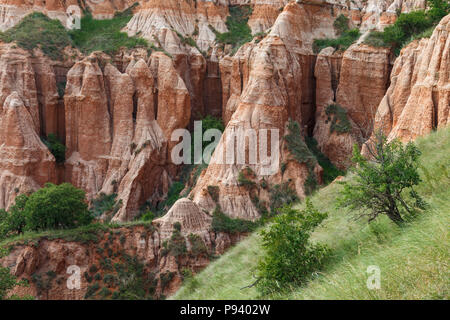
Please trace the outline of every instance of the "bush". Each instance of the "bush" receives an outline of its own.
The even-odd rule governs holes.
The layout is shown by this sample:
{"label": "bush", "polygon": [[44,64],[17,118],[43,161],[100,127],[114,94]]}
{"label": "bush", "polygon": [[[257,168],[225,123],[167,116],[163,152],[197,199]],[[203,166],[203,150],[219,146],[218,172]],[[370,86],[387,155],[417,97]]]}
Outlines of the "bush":
{"label": "bush", "polygon": [[[3,300],[7,299],[8,292],[17,286],[26,286],[26,285],[25,281],[18,281],[16,277],[12,275],[10,269],[7,267],[3,267],[0,263],[0,300]],[[0,247],[0,259],[7,255],[8,253],[6,249]]]}
{"label": "bush", "polygon": [[26,226],[26,218],[24,210],[26,204],[28,200],[28,196],[23,194],[16,197],[15,204],[9,209],[9,213],[3,210],[0,213],[0,238],[5,237],[12,233],[22,234],[25,230]]}
{"label": "bush", "polygon": [[323,181],[325,185],[326,185],[332,182],[339,176],[345,175],[345,172],[336,168],[334,164],[319,150],[317,141],[312,137],[307,137],[306,142],[308,147],[312,152],[315,156],[318,161],[319,165],[323,168]]}
{"label": "bush", "polygon": [[297,202],[300,200],[295,190],[289,187],[289,183],[285,182],[278,185],[273,186],[270,190],[270,203],[271,211],[272,215],[276,214],[277,210],[285,206],[285,205],[289,205]]}
{"label": "bush", "polygon": [[256,177],[255,173],[253,171],[250,167],[247,167],[242,170],[239,173],[237,180],[239,186],[242,186],[248,189],[250,189],[255,186],[256,186],[256,183],[250,179],[255,179]]}
{"label": "bush", "polygon": [[282,291],[287,289],[291,286],[298,286],[303,284],[313,272],[321,268],[325,259],[328,255],[329,251],[325,246],[318,244],[312,244],[310,240],[311,234],[318,225],[327,217],[327,213],[321,213],[314,208],[310,200],[307,200],[306,207],[303,211],[294,210],[291,206],[286,206],[281,209],[281,214],[277,216],[267,230],[261,230],[262,244],[265,254],[258,264],[258,274],[259,278],[257,286],[264,294],[270,293],[276,291]]}
{"label": "bush", "polygon": [[318,53],[323,49],[328,47],[332,47],[338,50],[344,51],[348,49],[353,43],[357,41],[360,36],[360,32],[357,28],[349,30],[342,33],[339,38],[335,39],[315,39],[313,45],[313,52]]}
{"label": "bush", "polygon": [[53,59],[63,59],[62,50],[66,47],[71,45],[72,43],[71,39],[66,30],[59,20],[55,19],[53,20],[49,18],[44,14],[35,12],[30,14],[25,17],[15,26],[3,33],[0,33],[0,39],[5,42],[16,42],[18,46],[26,50],[32,50],[39,47],[46,55]]}
{"label": "bush", "polygon": [[[156,284],[156,280],[153,273],[147,273],[144,264],[138,261],[137,257],[131,257],[125,254],[124,258],[126,263],[122,264],[116,264],[117,277],[112,275],[108,276],[108,286],[114,286],[119,285],[119,290],[114,292],[112,299],[119,300],[140,300],[153,298],[153,294],[155,293]],[[104,281],[106,280],[106,275]]]}
{"label": "bush", "polygon": [[117,194],[114,193],[109,195],[108,195],[104,193],[100,193],[100,194],[97,198],[92,200],[92,206],[90,210],[93,216],[95,217],[99,217],[103,215],[104,213],[115,214],[120,208],[122,204],[122,202],[120,201],[116,202]]}
{"label": "bush", "polygon": [[384,38],[384,33],[379,31],[372,31],[366,38],[364,41],[365,44],[375,47],[386,47],[389,46],[385,43]]}
{"label": "bush", "polygon": [[445,16],[450,13],[450,4],[444,0],[429,0],[430,10],[426,11],[421,10],[400,14],[394,25],[386,27],[384,32],[380,32],[374,31],[366,38],[364,42],[375,47],[391,47],[397,55],[398,55],[402,47],[412,40],[431,36],[432,32],[439,21]]}
{"label": "bush", "polygon": [[143,214],[140,219],[140,220],[145,221],[153,221],[155,217],[155,214],[151,211],[149,210]]}
{"label": "bush", "polygon": [[210,129],[215,129],[219,130],[223,132],[225,128],[223,122],[221,118],[216,118],[210,115],[208,115],[202,119],[202,125],[203,133]]}
{"label": "bush", "polygon": [[[308,168],[308,176],[305,182],[305,193],[308,195],[314,191],[318,185],[314,171],[314,169],[317,163],[317,159],[308,147],[302,137],[299,124],[295,121],[289,120],[288,127],[289,133],[284,137],[287,143],[287,147],[291,154],[293,155],[294,159],[300,163],[305,163]],[[285,169],[282,164],[282,171],[284,172]]]}
{"label": "bush", "polygon": [[252,8],[247,5],[242,6],[230,6],[230,14],[227,18],[226,24],[229,31],[224,33],[220,33],[214,30],[216,34],[217,40],[219,43],[226,44],[231,44],[234,48],[238,48],[247,42],[251,41],[253,39],[250,28],[248,25],[248,20],[252,13]]}
{"label": "bush", "polygon": [[219,201],[220,191],[220,190],[218,186],[214,186],[210,185],[207,188],[207,190],[209,194],[213,200],[213,201],[217,203]]}
{"label": "bush", "polygon": [[[342,182],[344,187],[337,201],[338,207],[347,208],[359,212],[356,218],[366,217],[371,221],[384,214],[397,224],[401,224],[404,220],[402,215],[414,216],[416,209],[425,209],[425,203],[413,188],[421,181],[418,171],[418,160],[421,153],[411,141],[405,146],[397,140],[388,143],[386,138],[381,132],[377,132],[375,141],[369,141],[368,148],[371,159],[366,159],[361,155],[357,146],[353,149],[353,157],[355,177],[351,182]],[[411,192],[408,199],[404,194],[407,189]]]}
{"label": "bush", "polygon": [[257,223],[251,221],[240,219],[233,219],[226,215],[217,207],[213,213],[212,226],[212,230],[215,232],[221,232],[233,234],[236,233],[245,233],[253,231],[257,227]]}
{"label": "bush", "polygon": [[84,298],[87,299],[91,297],[96,294],[96,293],[100,288],[100,287],[98,283],[94,283],[94,284],[88,287],[86,292]]}
{"label": "bush", "polygon": [[204,242],[199,235],[191,233],[190,233],[188,237],[189,242],[191,246],[190,250],[190,254],[194,256],[202,255],[202,254],[206,255],[208,254],[208,250]]}
{"label": "bush", "polygon": [[43,142],[54,156],[57,163],[63,163],[65,160],[65,155],[66,147],[59,139],[55,134],[52,133],[48,134],[47,139],[43,138],[42,140]]}
{"label": "bush", "polygon": [[163,249],[164,255],[168,254],[173,256],[177,258],[186,254],[187,252],[186,241],[184,237],[181,233],[181,225],[178,221],[178,223],[175,223],[173,227],[173,231],[171,237],[167,243],[166,241],[163,245]]}
{"label": "bush", "polygon": [[427,4],[430,6],[430,10],[427,12],[430,19],[434,22],[440,21],[441,19],[450,13],[450,2],[447,0],[427,0]]}
{"label": "bush", "polygon": [[342,14],[340,14],[336,19],[333,24],[334,27],[338,35],[340,35],[348,31],[349,29],[349,18]]}
{"label": "bush", "polygon": [[326,110],[326,114],[328,117],[328,121],[331,121],[330,133],[336,132],[340,134],[347,133],[351,131],[352,127],[347,115],[347,111],[338,104],[332,104],[327,106]]}
{"label": "bush", "polygon": [[161,214],[164,210],[166,210],[172,206],[176,201],[180,199],[181,195],[180,194],[181,192],[184,188],[184,184],[180,182],[174,182],[169,188],[166,200],[159,203],[156,208],[156,211]]}
{"label": "bush", "polygon": [[64,183],[58,186],[50,183],[46,183],[44,188],[42,188],[30,195],[25,205],[24,209],[26,217],[27,228],[34,230],[59,229],[73,228],[79,226],[88,224],[92,221],[92,217],[87,208],[86,200],[84,191],[76,188],[70,184]]}
{"label": "bush", "polygon": [[[215,129],[223,133],[225,129],[222,119],[214,117],[210,115],[203,117],[201,114],[197,116],[201,118],[202,126],[202,137],[204,136],[205,132],[211,129]],[[194,140],[193,138],[190,147],[191,159],[191,163],[196,163],[201,162],[197,160],[206,160],[204,159],[195,159],[195,149]],[[212,141],[202,141],[202,151],[212,143]],[[196,165],[199,166],[203,166],[203,165],[207,166],[204,161],[200,161],[203,163]],[[212,149],[211,156],[214,151]],[[218,143],[218,140],[213,142]],[[199,174],[202,172],[198,170]]]}
{"label": "bush", "polygon": [[306,144],[303,140],[299,124],[295,121],[289,120],[288,127],[289,133],[284,137],[287,143],[287,147],[289,151],[293,156],[298,163],[306,163],[311,170],[316,165],[317,161],[315,157],[311,152]]}

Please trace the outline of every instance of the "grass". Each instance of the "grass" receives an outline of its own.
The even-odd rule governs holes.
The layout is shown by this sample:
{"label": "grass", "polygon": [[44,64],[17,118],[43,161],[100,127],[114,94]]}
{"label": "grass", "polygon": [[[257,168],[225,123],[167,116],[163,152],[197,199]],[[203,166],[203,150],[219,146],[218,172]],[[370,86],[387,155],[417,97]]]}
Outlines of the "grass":
{"label": "grass", "polygon": [[119,223],[108,223],[110,224],[94,223],[73,229],[50,230],[42,231],[28,231],[20,235],[6,238],[0,240],[0,248],[5,248],[12,247],[23,244],[36,243],[42,239],[46,239],[50,240],[57,239],[61,239],[67,241],[86,243],[93,241],[97,241],[99,236],[106,232],[119,228],[128,228],[136,226],[144,226],[152,229],[153,227],[150,221],[131,221],[133,222]]}
{"label": "grass", "polygon": [[215,32],[218,42],[222,44],[231,44],[235,50],[240,47],[247,42],[251,41],[253,38],[250,27],[248,25],[248,20],[252,13],[252,8],[247,5],[242,6],[230,6],[230,14],[227,18],[226,24],[229,31],[224,33],[220,33],[215,30],[212,30]]}
{"label": "grass", "polygon": [[[132,6],[125,11],[118,13],[111,19],[97,20],[88,12],[82,17],[80,25],[82,29],[67,31],[58,19],[49,19],[45,14],[35,12],[28,15],[18,24],[0,35],[1,40],[9,43],[15,41],[19,47],[30,51],[36,48],[40,47],[46,55],[55,60],[60,60],[64,58],[63,53],[63,49],[68,46],[76,47],[86,55],[94,51],[102,51],[110,55],[117,53],[121,47],[131,48],[142,47],[149,48],[148,42],[144,39],[136,37],[130,37],[125,33],[120,31],[132,17]],[[57,90],[63,94],[64,88],[62,87]]]}
{"label": "grass", "polygon": [[99,20],[94,19],[90,13],[85,14],[81,20],[81,29],[70,31],[70,35],[75,46],[79,48],[82,52],[87,54],[94,51],[102,51],[110,55],[116,53],[121,47],[132,48],[140,46],[147,48],[148,44],[147,41],[141,38],[134,37],[130,37],[120,30],[128,23],[132,16],[131,8],[130,8],[122,12],[114,14],[116,15],[111,19]]}
{"label": "grass", "polygon": [[58,20],[53,20],[49,18],[44,14],[35,12],[25,17],[22,21],[12,28],[3,33],[0,33],[0,39],[5,42],[16,42],[18,46],[26,50],[30,50],[40,47],[46,55],[53,59],[62,59],[63,57],[62,50],[66,47],[71,45],[72,43],[71,39],[66,30]]}
{"label": "grass", "polygon": [[[450,286],[449,267],[450,256],[448,231],[450,222],[449,202],[450,196],[450,176],[448,170],[450,166],[450,129],[446,128],[438,131],[416,141],[423,154],[421,158],[421,174],[423,181],[417,189],[429,205],[429,209],[400,229],[384,217],[370,224],[362,220],[353,221],[349,212],[335,209],[334,201],[341,187],[339,184],[332,184],[316,193],[311,199],[313,203],[319,210],[328,212],[329,218],[313,233],[313,240],[325,243],[332,249],[333,255],[324,270],[320,273],[312,275],[312,279],[303,287],[291,288],[285,293],[261,297],[255,287],[240,289],[255,282],[254,274],[259,259],[263,253],[258,232],[252,234],[194,277],[197,286],[182,287],[171,299],[178,299],[326,299],[448,299]],[[366,282],[368,277],[367,267],[376,264],[381,270],[381,288],[377,290],[367,290]]]}

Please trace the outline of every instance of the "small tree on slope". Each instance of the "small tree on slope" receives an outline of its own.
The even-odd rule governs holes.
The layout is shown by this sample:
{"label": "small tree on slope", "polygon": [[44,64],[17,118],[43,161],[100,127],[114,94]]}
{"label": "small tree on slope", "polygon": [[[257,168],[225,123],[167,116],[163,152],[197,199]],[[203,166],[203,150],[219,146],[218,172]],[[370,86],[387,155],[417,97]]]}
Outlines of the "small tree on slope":
{"label": "small tree on slope", "polygon": [[288,289],[292,286],[303,285],[313,273],[321,268],[329,252],[328,248],[324,245],[310,242],[310,237],[315,228],[327,217],[327,213],[322,213],[315,209],[309,198],[306,203],[306,207],[302,211],[294,209],[290,206],[286,206],[280,209],[279,215],[275,217],[273,222],[268,228],[261,231],[262,241],[262,245],[265,251],[264,257],[259,261],[258,268],[258,274],[259,278],[256,284],[263,294],[268,294]]}
{"label": "small tree on slope", "polygon": [[[386,215],[397,224],[401,224],[405,219],[401,216],[405,214],[413,215],[417,209],[424,209],[425,203],[412,188],[421,182],[418,171],[418,160],[421,153],[412,142],[404,146],[400,141],[395,140],[388,143],[386,137],[379,131],[375,134],[375,138],[368,148],[371,159],[367,159],[362,156],[357,146],[354,148],[352,161],[356,166],[352,169],[355,173],[355,177],[348,182],[341,182],[345,186],[337,200],[338,208],[348,208],[359,212],[356,218],[368,217],[370,222],[382,214]],[[405,194],[405,190],[409,190],[409,198]]]}

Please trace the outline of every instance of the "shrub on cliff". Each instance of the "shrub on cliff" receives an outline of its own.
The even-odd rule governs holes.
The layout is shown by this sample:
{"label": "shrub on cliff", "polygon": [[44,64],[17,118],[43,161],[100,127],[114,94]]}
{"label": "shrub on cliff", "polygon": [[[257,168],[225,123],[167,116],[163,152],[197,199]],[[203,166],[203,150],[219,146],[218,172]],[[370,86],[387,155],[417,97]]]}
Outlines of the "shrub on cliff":
{"label": "shrub on cliff", "polygon": [[427,0],[427,4],[430,6],[430,10],[428,11],[428,15],[433,22],[439,21],[444,17],[450,13],[450,2],[447,0]]}
{"label": "shrub on cliff", "polygon": [[342,14],[340,14],[336,19],[333,24],[333,26],[335,29],[337,34],[340,35],[344,33],[349,30],[349,18]]}
{"label": "shrub on cliff", "polygon": [[329,104],[326,109],[326,114],[328,117],[327,122],[331,122],[330,133],[337,132],[338,134],[349,133],[352,128],[350,121],[347,114],[347,110],[343,108],[337,104]]}
{"label": "shrub on cliff", "polygon": [[120,209],[122,205],[122,201],[120,200],[117,201],[117,194],[114,193],[110,194],[100,193],[98,197],[92,200],[92,205],[90,210],[92,215],[95,217],[100,217],[105,214],[110,218]]}
{"label": "shrub on cliff", "polygon": [[431,8],[427,11],[420,10],[407,13],[401,13],[394,24],[385,28],[383,32],[375,31],[371,32],[364,42],[367,44],[377,47],[391,47],[397,55],[400,53],[400,49],[408,43],[413,40],[431,36],[432,32],[441,19],[445,16],[450,13],[450,4],[445,0],[429,0],[428,3]]}
{"label": "shrub on cliff", "polygon": [[359,30],[357,28],[351,29],[349,27],[349,19],[341,13],[336,19],[333,24],[336,33],[339,37],[335,39],[331,38],[321,39],[315,39],[313,45],[313,49],[315,53],[319,53],[323,49],[328,47],[332,47],[338,50],[345,51],[349,47],[359,38],[360,34]]}
{"label": "shrub on cliff", "polygon": [[47,146],[50,151],[54,156],[57,163],[63,163],[65,160],[65,154],[66,148],[65,146],[59,139],[55,134],[51,133],[49,134],[48,134],[47,138],[42,138],[43,143]]}
{"label": "shrub on cliff", "polygon": [[33,230],[60,229],[74,228],[80,226],[89,224],[92,220],[92,216],[88,210],[84,191],[76,188],[72,184],[65,183],[58,185],[47,183],[44,188],[40,189],[29,196],[24,207],[24,211],[26,218],[26,224],[28,229]]}
{"label": "shrub on cliff", "polygon": [[224,44],[230,44],[236,49],[253,39],[250,28],[248,24],[249,17],[250,17],[253,9],[249,6],[231,6],[230,9],[230,14],[227,18],[226,24],[229,31],[224,33],[220,33],[215,30],[212,30],[215,32],[218,42]]}
{"label": "shrub on cliff", "polygon": [[225,214],[217,207],[213,213],[212,226],[212,230],[215,232],[221,232],[233,234],[236,233],[241,233],[250,232],[254,230],[257,226],[257,222],[250,221],[236,218],[236,219],[230,217]]}
{"label": "shrub on cliff", "polygon": [[[9,268],[0,266],[0,300],[3,300],[7,298],[7,294],[9,290],[13,289],[18,283],[16,277],[11,274]],[[4,248],[0,248],[0,258],[1,258],[6,255],[6,251]]]}
{"label": "shrub on cliff", "polygon": [[265,250],[265,254],[258,264],[258,273],[259,279],[257,283],[258,288],[264,293],[269,293],[279,291],[283,291],[289,288],[293,285],[302,285],[314,271],[318,270],[322,266],[329,251],[325,246],[318,244],[312,244],[309,239],[315,228],[327,217],[327,213],[322,213],[315,209],[310,200],[307,200],[305,209],[301,211],[293,209],[290,205],[282,208],[279,216],[275,217],[273,222],[268,229],[261,231],[262,241],[262,245]]}
{"label": "shrub on cliff", "polygon": [[337,168],[320,150],[318,146],[318,142],[312,137],[306,137],[306,142],[308,147],[316,158],[319,164],[323,169],[323,184],[327,185],[334,181],[338,176],[344,176],[345,172]]}
{"label": "shrub on cliff", "polygon": [[335,39],[315,39],[313,45],[313,49],[315,53],[319,53],[323,49],[328,47],[332,47],[338,50],[344,51],[348,49],[353,43],[357,41],[360,35],[360,31],[356,28],[347,31],[342,34],[339,38]]}

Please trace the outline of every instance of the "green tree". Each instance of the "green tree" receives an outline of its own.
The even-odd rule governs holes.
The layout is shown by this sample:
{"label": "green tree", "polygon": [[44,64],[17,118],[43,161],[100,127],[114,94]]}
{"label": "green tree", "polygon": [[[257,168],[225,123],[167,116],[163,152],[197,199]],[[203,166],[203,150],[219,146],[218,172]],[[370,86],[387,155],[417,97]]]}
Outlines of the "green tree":
{"label": "green tree", "polygon": [[334,27],[338,35],[340,35],[344,33],[349,30],[349,18],[342,14],[340,14],[336,19],[333,24]]}
{"label": "green tree", "polygon": [[[344,187],[336,202],[339,207],[358,211],[357,218],[367,216],[371,222],[381,214],[386,214],[395,224],[401,224],[404,220],[402,216],[405,212],[412,216],[417,208],[424,209],[425,203],[418,194],[412,188],[421,181],[418,172],[418,160],[421,154],[417,147],[411,142],[406,145],[397,140],[387,142],[387,138],[380,132],[376,132],[374,141],[370,142],[368,149],[370,154],[368,159],[362,156],[357,146],[354,148],[352,161],[356,166],[352,169],[356,177],[347,182],[342,182]],[[411,197],[406,197],[404,193],[407,188]]]}
{"label": "green tree", "polygon": [[428,17],[426,12],[422,10],[417,10],[419,11],[414,11],[407,14],[401,14],[395,23],[395,25],[399,27],[404,33],[408,37],[422,32],[428,28],[432,26],[432,21]]}
{"label": "green tree", "polygon": [[384,43],[390,46],[395,49],[399,49],[402,45],[405,40],[406,36],[402,29],[397,25],[396,24],[391,26],[386,27],[382,36]]}
{"label": "green tree", "polygon": [[24,232],[26,225],[26,219],[24,210],[26,204],[28,200],[28,196],[24,194],[17,196],[15,200],[15,204],[11,207],[7,215],[4,226],[5,227],[4,231],[7,233],[5,235],[10,232],[21,234]]}
{"label": "green tree", "polygon": [[448,14],[450,13],[450,2],[447,0],[428,0],[427,2],[430,7],[430,9],[427,13],[430,18],[433,22],[435,22],[439,21]]}
{"label": "green tree", "polygon": [[311,243],[310,238],[311,234],[318,225],[327,217],[327,213],[322,213],[315,209],[310,200],[307,200],[305,209],[300,211],[294,209],[290,206],[286,206],[282,208],[279,216],[275,217],[273,222],[267,230],[261,231],[262,241],[262,245],[265,250],[265,254],[258,265],[258,273],[259,279],[257,285],[260,290],[264,293],[269,293],[275,291],[281,291],[286,289],[292,285],[302,285],[314,271],[318,270],[323,264],[325,259],[328,255],[329,251],[324,245]]}
{"label": "green tree", "polygon": [[27,227],[32,230],[59,229],[68,228],[72,228],[83,225],[89,224],[92,220],[92,216],[88,210],[88,206],[86,202],[84,191],[76,188],[72,185],[68,183],[64,183],[60,185],[56,185],[48,183],[42,188],[30,195],[24,209],[26,217]]}

